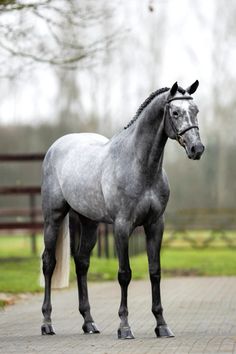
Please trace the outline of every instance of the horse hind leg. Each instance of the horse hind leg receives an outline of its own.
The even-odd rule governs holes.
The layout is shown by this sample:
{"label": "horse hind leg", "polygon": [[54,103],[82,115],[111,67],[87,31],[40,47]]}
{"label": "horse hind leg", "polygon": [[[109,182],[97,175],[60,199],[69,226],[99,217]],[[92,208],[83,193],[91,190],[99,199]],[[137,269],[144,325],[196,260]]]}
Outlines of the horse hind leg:
{"label": "horse hind leg", "polygon": [[[84,319],[84,323],[82,327],[83,331],[90,334],[100,332],[95,324],[92,316],[90,310],[90,306],[88,297],[87,280],[87,273],[89,268],[90,260],[90,256],[91,252],[95,245],[97,238],[97,231],[98,223],[91,220],[81,215],[77,214],[77,218],[80,222],[79,230],[80,228],[79,245],[76,250],[74,247],[74,259],[77,278],[79,301],[79,310]],[[74,217],[70,219],[70,223],[75,221],[75,214]],[[73,231],[73,226],[70,224],[70,230]],[[71,237],[76,236],[76,233],[71,234]],[[70,242],[76,244],[76,240]],[[77,235],[78,238],[78,232]]]}
{"label": "horse hind leg", "polygon": [[56,264],[56,245],[61,226],[65,217],[69,210],[68,204],[63,200],[60,204],[60,206],[57,205],[56,209],[47,208],[47,211],[44,210],[44,240],[45,248],[42,256],[43,266],[43,272],[45,281],[44,298],[42,307],[43,319],[43,323],[41,327],[41,331],[42,335],[51,335],[55,334],[54,327],[53,329],[51,318],[52,307],[51,302],[51,285],[52,277]]}
{"label": "horse hind leg", "polygon": [[81,227],[78,213],[76,212],[72,209],[70,209],[69,214],[69,224],[70,238],[70,242],[71,256],[74,257],[77,252],[79,248],[80,240]]}

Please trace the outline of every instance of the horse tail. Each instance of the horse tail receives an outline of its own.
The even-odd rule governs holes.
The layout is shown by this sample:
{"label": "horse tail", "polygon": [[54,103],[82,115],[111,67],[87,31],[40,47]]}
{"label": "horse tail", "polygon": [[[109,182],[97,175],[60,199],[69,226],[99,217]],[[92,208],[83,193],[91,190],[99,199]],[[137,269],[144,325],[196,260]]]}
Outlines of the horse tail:
{"label": "horse tail", "polygon": [[[57,240],[56,247],[55,258],[56,256],[56,265],[52,277],[52,288],[55,289],[64,288],[69,286],[70,263],[70,248],[69,225],[69,216],[67,215],[64,219],[60,228]],[[44,278],[42,270],[41,272],[40,281],[40,285],[44,287]]]}
{"label": "horse tail", "polygon": [[52,280],[52,288],[61,288],[68,287],[69,285],[70,263],[70,248],[69,225],[69,219],[68,214],[64,219],[60,228],[56,246],[56,265],[53,273]]}

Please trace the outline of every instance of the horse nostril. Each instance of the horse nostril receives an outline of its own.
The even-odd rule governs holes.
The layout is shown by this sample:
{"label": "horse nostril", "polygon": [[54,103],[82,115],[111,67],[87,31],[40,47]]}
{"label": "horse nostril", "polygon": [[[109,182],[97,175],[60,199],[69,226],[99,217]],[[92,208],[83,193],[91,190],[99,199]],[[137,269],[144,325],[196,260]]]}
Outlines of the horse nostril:
{"label": "horse nostril", "polygon": [[198,153],[202,154],[204,152],[205,148],[203,144],[202,143],[198,143],[200,144],[197,144],[195,151]]}
{"label": "horse nostril", "polygon": [[205,148],[203,144],[202,143],[198,143],[194,145],[190,148],[191,155],[191,159],[192,158],[195,160],[199,160],[201,157],[202,153],[203,153]]}
{"label": "horse nostril", "polygon": [[192,146],[190,150],[193,155],[198,154],[202,154],[205,148],[203,144],[202,143],[198,143],[198,144]]}

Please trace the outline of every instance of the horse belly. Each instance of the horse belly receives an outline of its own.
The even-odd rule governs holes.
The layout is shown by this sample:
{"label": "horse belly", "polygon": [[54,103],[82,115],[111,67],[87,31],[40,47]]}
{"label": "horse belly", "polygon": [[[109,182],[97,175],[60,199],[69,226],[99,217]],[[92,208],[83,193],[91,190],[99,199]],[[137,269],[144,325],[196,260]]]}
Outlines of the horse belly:
{"label": "horse belly", "polygon": [[76,189],[72,194],[70,189],[68,187],[64,188],[63,193],[68,203],[75,211],[84,216],[92,220],[102,222],[100,221],[105,221],[110,222],[107,219],[107,215],[103,197],[101,193],[99,188],[95,188],[94,184],[89,183],[89,181],[86,181],[86,184],[82,183],[76,183]]}

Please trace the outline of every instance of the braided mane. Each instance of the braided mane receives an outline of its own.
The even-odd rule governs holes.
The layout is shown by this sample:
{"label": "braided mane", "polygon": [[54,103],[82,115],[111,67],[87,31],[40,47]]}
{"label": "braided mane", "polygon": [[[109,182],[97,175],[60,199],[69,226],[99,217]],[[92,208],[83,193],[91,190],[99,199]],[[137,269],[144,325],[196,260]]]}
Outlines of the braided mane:
{"label": "braided mane", "polygon": [[[133,123],[137,120],[141,113],[155,97],[158,96],[163,93],[168,91],[171,88],[165,87],[160,89],[159,89],[151,93],[140,106],[137,111],[135,115],[132,119],[124,128],[125,129],[129,128]],[[178,91],[183,94],[185,94],[185,90],[181,87],[178,87]]]}

